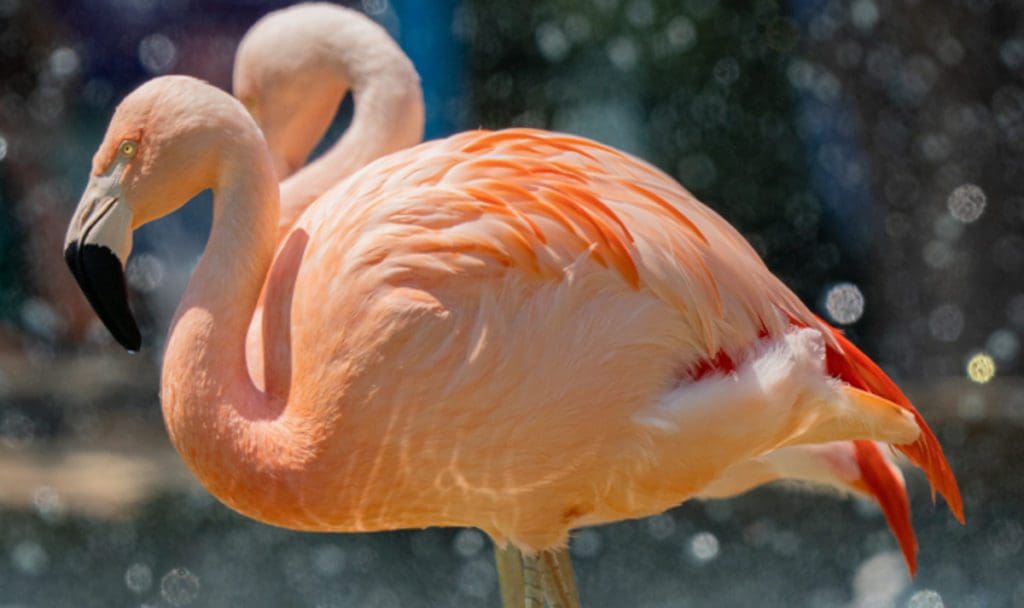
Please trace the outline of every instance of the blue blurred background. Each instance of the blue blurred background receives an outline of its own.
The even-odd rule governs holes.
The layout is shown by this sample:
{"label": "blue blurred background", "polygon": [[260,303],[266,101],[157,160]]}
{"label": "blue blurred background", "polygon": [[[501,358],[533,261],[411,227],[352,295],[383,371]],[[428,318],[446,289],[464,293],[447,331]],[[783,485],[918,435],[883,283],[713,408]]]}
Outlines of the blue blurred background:
{"label": "blue blurred background", "polygon": [[[771,487],[733,501],[685,505],[659,518],[582,531],[573,540],[585,606],[698,606],[1024,606],[1024,492],[1017,466],[1024,458],[1024,385],[1020,380],[1020,339],[1024,321],[1024,7],[1020,0],[895,1],[556,0],[507,3],[484,0],[365,0],[349,3],[385,25],[415,62],[424,86],[429,139],[476,127],[534,126],[583,134],[637,154],[666,170],[740,229],[778,275],[820,314],[841,325],[904,386],[939,433],[963,485],[969,524],[963,529],[933,506],[919,477],[909,480],[922,549],[920,576],[909,581],[876,508],[851,499]],[[248,27],[264,13],[292,2],[255,0],[0,0],[0,606],[109,605],[404,606],[497,605],[497,584],[484,538],[474,531],[438,530],[360,536],[302,535],[247,522],[213,501],[185,474],[163,435],[156,396],[161,337],[210,228],[208,196],[139,232],[128,277],[149,350],[131,358],[112,344],[63,267],[61,247],[66,222],[86,180],[91,156],[118,100],[147,78],[166,73],[188,73],[229,89],[234,48]],[[346,101],[326,141],[343,131],[352,109]]]}

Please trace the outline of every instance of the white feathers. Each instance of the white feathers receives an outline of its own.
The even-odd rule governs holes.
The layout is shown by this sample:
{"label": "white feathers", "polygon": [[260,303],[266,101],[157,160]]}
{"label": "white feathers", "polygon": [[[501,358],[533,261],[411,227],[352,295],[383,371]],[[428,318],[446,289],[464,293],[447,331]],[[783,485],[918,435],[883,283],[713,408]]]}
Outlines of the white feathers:
{"label": "white feathers", "polygon": [[[836,401],[844,401],[825,373],[825,348],[823,335],[815,329],[797,328],[778,338],[761,340],[738,364],[737,369],[729,373],[706,376],[696,381],[684,384],[665,394],[656,406],[641,411],[633,418],[637,423],[670,432],[679,430],[681,425],[697,410],[718,408],[724,412],[732,410],[732,405],[744,403],[755,409],[775,408],[780,416],[785,417],[787,411],[809,396],[825,398],[830,390]],[[733,419],[732,424],[741,424],[743,419]]]}

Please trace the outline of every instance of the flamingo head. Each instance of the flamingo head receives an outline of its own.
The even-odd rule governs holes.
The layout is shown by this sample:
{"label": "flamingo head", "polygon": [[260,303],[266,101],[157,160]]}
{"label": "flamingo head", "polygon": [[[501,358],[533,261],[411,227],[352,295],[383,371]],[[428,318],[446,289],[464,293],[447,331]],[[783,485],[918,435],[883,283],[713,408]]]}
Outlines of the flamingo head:
{"label": "flamingo head", "polygon": [[[225,130],[232,131],[235,139],[247,141],[247,134],[255,134],[257,139],[246,143],[264,146],[250,118],[231,96],[195,79],[181,76],[168,76],[149,81],[128,95],[117,108],[102,142],[93,159],[91,176],[70,223],[65,240],[65,259],[85,295],[101,320],[120,344],[130,351],[139,350],[142,338],[127,301],[124,266],[132,248],[132,233],[138,227],[172,212],[201,191],[216,185],[225,150]],[[240,120],[250,124],[237,126]]]}

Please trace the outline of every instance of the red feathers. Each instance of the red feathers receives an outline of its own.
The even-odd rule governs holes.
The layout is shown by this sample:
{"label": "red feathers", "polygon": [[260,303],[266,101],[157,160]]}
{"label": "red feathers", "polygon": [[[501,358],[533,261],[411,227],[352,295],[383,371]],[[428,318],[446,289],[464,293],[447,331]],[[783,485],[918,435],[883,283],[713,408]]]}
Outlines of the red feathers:
{"label": "red feathers", "polygon": [[916,558],[918,546],[911,520],[909,502],[903,480],[875,443],[867,440],[853,441],[857,465],[862,478],[855,484],[863,491],[872,495],[877,501],[893,534],[897,539],[911,575],[916,573]]}
{"label": "red feathers", "polygon": [[891,401],[912,414],[921,430],[919,440],[912,444],[894,446],[924,471],[933,489],[943,496],[957,520],[964,524],[962,500],[957,483],[936,437],[923,418],[903,393],[881,369],[837,330],[832,328],[833,335],[843,352],[830,346],[827,350],[827,369],[830,374],[857,388],[865,390]]}

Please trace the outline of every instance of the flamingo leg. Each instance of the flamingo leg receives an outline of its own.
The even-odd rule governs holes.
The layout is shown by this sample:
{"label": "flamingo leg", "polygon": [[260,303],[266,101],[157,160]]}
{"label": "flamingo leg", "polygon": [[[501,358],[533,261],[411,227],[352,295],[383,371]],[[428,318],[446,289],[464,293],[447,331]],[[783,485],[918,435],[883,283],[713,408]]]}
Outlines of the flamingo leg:
{"label": "flamingo leg", "polygon": [[538,556],[542,566],[542,578],[544,593],[550,608],[580,608],[580,602],[576,586],[571,559],[568,548],[564,547],[558,550],[546,552]]}
{"label": "flamingo leg", "polygon": [[525,589],[523,565],[523,554],[509,542],[505,547],[495,546],[494,551],[503,608],[523,608],[525,604]]}
{"label": "flamingo leg", "polygon": [[546,552],[530,556],[526,556],[515,547],[510,544],[503,548],[495,546],[495,557],[499,580],[503,608],[542,608],[546,605],[550,608],[580,608],[570,555],[568,549]]}
{"label": "flamingo leg", "polygon": [[545,597],[543,585],[543,571],[544,565],[539,555],[522,555],[523,590],[524,592],[524,608],[544,608],[545,604]]}

